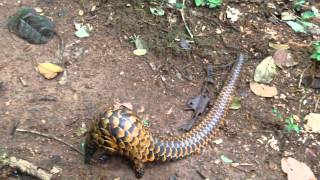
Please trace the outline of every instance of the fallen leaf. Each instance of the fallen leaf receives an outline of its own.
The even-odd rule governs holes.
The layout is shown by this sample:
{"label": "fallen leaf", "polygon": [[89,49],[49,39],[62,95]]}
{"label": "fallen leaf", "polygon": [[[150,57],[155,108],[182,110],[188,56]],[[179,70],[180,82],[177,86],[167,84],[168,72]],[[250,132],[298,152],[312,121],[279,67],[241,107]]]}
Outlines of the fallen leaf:
{"label": "fallen leaf", "polygon": [[305,116],[304,120],[308,122],[307,123],[305,126],[305,129],[308,130],[309,130],[316,133],[320,133],[320,114],[318,113],[311,113],[306,116]]}
{"label": "fallen leaf", "polygon": [[315,176],[308,166],[304,163],[296,160],[296,159],[289,157],[287,158],[282,158],[281,161],[281,167],[284,173],[285,172],[287,175],[287,179],[290,180],[317,180]]}
{"label": "fallen leaf", "polygon": [[150,8],[150,12],[154,15],[158,16],[162,16],[166,13],[165,12],[161,7],[156,7],[154,8]]}
{"label": "fallen leaf", "polygon": [[37,68],[38,72],[44,76],[44,77],[48,79],[52,79],[57,76],[59,72],[63,72],[63,68],[57,65],[50,63],[42,63],[38,64]]}
{"label": "fallen leaf", "polygon": [[232,101],[231,102],[230,109],[232,110],[236,110],[240,108],[241,106],[241,99],[238,97],[233,97]]}
{"label": "fallen leaf", "polygon": [[286,67],[290,67],[295,65],[298,63],[294,60],[293,56],[288,50],[284,49],[280,49],[276,51],[273,56],[274,62],[277,66],[281,68]]}
{"label": "fallen leaf", "polygon": [[227,157],[223,155],[220,156],[220,157],[223,162],[229,164],[229,163],[233,163],[233,160],[232,160]]}
{"label": "fallen leaf", "polygon": [[281,15],[281,20],[288,21],[290,20],[294,20],[298,17],[296,16],[292,13],[285,11],[287,12],[282,12]]}
{"label": "fallen leaf", "polygon": [[264,97],[273,97],[277,95],[278,93],[277,88],[274,86],[270,86],[263,84],[256,83],[254,82],[250,82],[250,88],[253,93],[259,96]]}
{"label": "fallen leaf", "polygon": [[226,15],[229,20],[230,18],[230,20],[232,23],[237,21],[242,14],[239,10],[239,9],[234,8],[227,6]]}
{"label": "fallen leaf", "polygon": [[89,24],[85,24],[85,25],[82,23],[74,23],[76,31],[75,34],[77,37],[82,38],[90,37],[90,34],[89,34],[93,29],[93,27]]}
{"label": "fallen leaf", "polygon": [[137,49],[133,51],[134,54],[138,56],[142,56],[146,54],[147,52],[147,50],[145,49]]}
{"label": "fallen leaf", "polygon": [[279,50],[280,49],[289,49],[290,48],[289,45],[285,44],[277,44],[269,42],[269,47],[271,47],[271,48]]}
{"label": "fallen leaf", "polygon": [[273,79],[276,74],[276,66],[274,62],[274,59],[270,56],[268,56],[258,65],[255,71],[254,77],[254,81],[258,82],[259,83],[270,83]]}
{"label": "fallen leaf", "polygon": [[301,25],[301,24],[294,21],[287,21],[286,23],[296,32],[301,32],[306,33],[306,31],[303,25]]}

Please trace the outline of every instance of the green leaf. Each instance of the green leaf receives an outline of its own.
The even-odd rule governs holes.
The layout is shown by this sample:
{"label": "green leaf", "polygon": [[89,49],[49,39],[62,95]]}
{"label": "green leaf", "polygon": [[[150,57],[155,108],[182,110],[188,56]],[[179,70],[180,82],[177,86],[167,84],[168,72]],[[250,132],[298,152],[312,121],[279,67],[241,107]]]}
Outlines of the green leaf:
{"label": "green leaf", "polygon": [[309,22],[303,21],[299,21],[300,24],[305,27],[309,27],[316,26],[315,24]]}
{"label": "green leaf", "polygon": [[204,4],[204,0],[195,0],[195,5],[198,7],[203,5]]}
{"label": "green leaf", "polygon": [[90,37],[90,34],[89,34],[93,28],[92,27],[90,24],[83,25],[82,23],[74,23],[76,31],[75,34],[78,38],[85,38]]}
{"label": "green leaf", "polygon": [[278,109],[274,108],[272,108],[272,112],[278,119],[282,119],[282,116]]}
{"label": "green leaf", "polygon": [[175,6],[177,9],[183,9],[184,7],[185,6],[181,3],[176,3]]}
{"label": "green leaf", "polygon": [[291,116],[285,119],[285,123],[286,121],[287,125],[285,125],[286,128],[289,133],[292,131],[295,131],[296,133],[300,133],[300,129],[299,125],[295,122],[293,117],[291,114]]}
{"label": "green leaf", "polygon": [[223,162],[229,164],[229,163],[233,163],[233,160],[232,160],[227,157],[223,155],[220,156],[220,157]]}
{"label": "green leaf", "polygon": [[313,11],[306,11],[301,14],[302,19],[306,20],[317,16],[315,14]]}
{"label": "green leaf", "polygon": [[222,0],[205,0],[206,5],[210,6],[208,7],[210,8],[214,8],[218,7],[222,4]]}
{"label": "green leaf", "polygon": [[299,11],[300,11],[302,7],[305,3],[305,0],[297,0],[294,4],[293,6],[294,10]]}
{"label": "green leaf", "polygon": [[319,53],[315,53],[311,55],[311,59],[313,59],[317,61],[320,61],[320,54]]}
{"label": "green leaf", "polygon": [[231,102],[230,109],[233,110],[238,110],[241,106],[241,99],[238,97],[233,97],[233,98]]}
{"label": "green leaf", "polygon": [[320,41],[317,41],[313,43],[313,51],[311,57],[311,59],[314,59],[316,61],[320,61]]}
{"label": "green leaf", "polygon": [[146,127],[150,127],[151,122],[149,120],[145,119],[142,120],[144,121],[142,121],[144,126]]}
{"label": "green leaf", "polygon": [[154,7],[156,8],[150,8],[150,12],[154,15],[158,16],[162,16],[166,13],[165,12],[163,9],[159,7]]}
{"label": "green leaf", "polygon": [[306,32],[304,26],[297,22],[293,21],[287,21],[286,23],[296,32],[304,32],[305,33]]}

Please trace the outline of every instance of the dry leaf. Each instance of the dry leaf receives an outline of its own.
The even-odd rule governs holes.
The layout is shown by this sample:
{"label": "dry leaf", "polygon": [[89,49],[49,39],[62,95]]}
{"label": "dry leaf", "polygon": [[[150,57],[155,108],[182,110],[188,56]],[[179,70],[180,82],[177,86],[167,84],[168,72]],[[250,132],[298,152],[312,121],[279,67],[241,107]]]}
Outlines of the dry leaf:
{"label": "dry leaf", "polygon": [[138,56],[142,56],[146,54],[147,52],[147,50],[145,49],[137,49],[133,51],[134,54]]}
{"label": "dry leaf", "polygon": [[297,63],[294,59],[292,54],[287,50],[283,49],[280,49],[276,51],[273,56],[274,62],[277,66],[281,68],[286,67],[290,67],[296,65]]}
{"label": "dry leaf", "polygon": [[320,133],[320,114],[316,113],[311,113],[309,114],[303,119],[307,121],[307,125],[306,123],[305,128],[307,130],[313,131],[312,132]]}
{"label": "dry leaf", "polygon": [[264,97],[272,97],[277,95],[278,93],[277,88],[274,86],[270,86],[266,85],[253,82],[250,82],[250,88],[253,93],[259,96]]}
{"label": "dry leaf", "polygon": [[288,180],[317,180],[315,176],[308,166],[305,164],[293,158],[289,157],[287,158],[282,158],[281,161],[281,167],[282,169],[287,175]]}
{"label": "dry leaf", "polygon": [[52,79],[57,76],[59,72],[63,72],[63,68],[57,65],[50,63],[40,63],[39,65],[38,63],[37,69],[41,75],[42,74],[45,78],[49,79]]}
{"label": "dry leaf", "polygon": [[273,79],[276,74],[276,66],[274,62],[274,59],[270,56],[268,56],[258,65],[255,71],[254,77],[254,81],[260,83],[270,83]]}
{"label": "dry leaf", "polygon": [[269,48],[270,46],[271,48],[279,50],[280,49],[289,49],[290,48],[289,45],[285,44],[275,44],[270,42],[269,44]]}

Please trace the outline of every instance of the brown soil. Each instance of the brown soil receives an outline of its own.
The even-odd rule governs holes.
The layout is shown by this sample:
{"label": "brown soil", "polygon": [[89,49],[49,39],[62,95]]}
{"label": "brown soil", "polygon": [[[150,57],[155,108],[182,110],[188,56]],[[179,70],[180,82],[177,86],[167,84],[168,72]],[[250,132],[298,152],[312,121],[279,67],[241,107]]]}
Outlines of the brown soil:
{"label": "brown soil", "polygon": [[[192,113],[185,110],[187,100],[198,94],[205,76],[205,68],[208,63],[214,65],[215,81],[214,95],[218,93],[229,71],[229,67],[224,65],[232,63],[239,52],[247,52],[249,56],[236,91],[236,96],[241,97],[241,109],[230,111],[216,138],[221,138],[223,143],[217,145],[213,143],[201,154],[171,163],[157,163],[148,165],[143,179],[201,179],[205,176],[211,179],[286,179],[286,175],[281,171],[280,161],[282,157],[289,155],[307,164],[318,178],[320,175],[320,134],[304,134],[288,133],[281,122],[272,113],[272,108],[277,108],[283,116],[298,115],[301,119],[310,112],[314,112],[318,95],[311,89],[298,88],[300,75],[309,63],[310,50],[303,45],[310,41],[312,37],[295,33],[284,23],[272,23],[269,19],[274,11],[281,11],[292,7],[290,3],[275,3],[276,9],[269,9],[267,4],[242,1],[228,1],[219,9],[195,8],[191,1],[187,5],[186,16],[195,38],[192,50],[182,50],[174,38],[190,38],[184,30],[184,26],[178,11],[165,7],[166,16],[156,17],[150,14],[149,9],[153,4],[140,1],[127,1],[87,2],[40,0],[26,0],[19,3],[15,1],[1,1],[0,6],[1,37],[0,46],[0,141],[0,146],[15,156],[29,161],[49,171],[55,165],[63,170],[54,178],[59,179],[113,179],[117,177],[124,179],[135,179],[134,174],[128,162],[124,159],[113,157],[105,163],[100,162],[92,165],[84,164],[83,157],[66,146],[49,139],[28,134],[17,133],[13,136],[9,134],[15,123],[20,121],[19,128],[34,130],[54,135],[80,148],[80,144],[84,142],[84,137],[76,134],[82,123],[89,124],[93,116],[118,102],[131,102],[135,110],[146,109],[139,115],[151,121],[151,132],[181,134],[178,128],[189,121]],[[35,69],[37,63],[48,61],[57,62],[58,41],[57,37],[44,45],[31,45],[15,36],[7,30],[5,24],[8,17],[22,6],[41,7],[46,15],[52,18],[56,25],[56,29],[65,42],[64,60],[68,74],[67,84],[59,85],[59,77],[53,80],[45,80]],[[299,62],[297,66],[280,71],[273,82],[277,87],[282,95],[277,98],[262,98],[255,95],[249,90],[249,82],[252,81],[255,68],[261,60],[275,51],[267,46],[269,42],[290,44],[291,51]],[[149,48],[147,56],[141,57],[133,55],[134,46],[130,43],[128,37],[139,34]],[[91,37],[79,40],[74,34],[74,23],[83,21],[92,24],[94,28]],[[240,9],[243,14],[237,22],[231,23],[226,19],[220,20],[221,14],[226,12],[227,5]],[[251,164],[235,167],[221,162],[220,155],[225,155],[236,162]],[[273,149],[268,141],[273,138],[277,141],[278,149]],[[77,14],[81,7],[86,13],[82,17]],[[97,11],[90,12],[92,5],[97,5]],[[222,34],[217,34],[216,28],[222,29]],[[299,107],[302,97],[304,103]],[[25,87],[20,80],[26,81]],[[176,22],[167,20],[176,18]],[[167,113],[171,108],[173,113]]]}

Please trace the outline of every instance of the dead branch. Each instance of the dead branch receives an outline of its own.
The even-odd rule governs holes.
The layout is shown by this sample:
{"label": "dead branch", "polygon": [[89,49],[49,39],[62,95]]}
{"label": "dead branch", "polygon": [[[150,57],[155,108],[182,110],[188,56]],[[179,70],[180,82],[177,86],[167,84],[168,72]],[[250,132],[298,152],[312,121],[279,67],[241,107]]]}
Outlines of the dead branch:
{"label": "dead branch", "polygon": [[49,173],[35,165],[25,160],[21,159],[17,159],[16,157],[12,156],[0,161],[0,163],[9,166],[12,168],[17,169],[23,173],[30,175],[42,180],[49,180],[51,179],[53,175]]}

